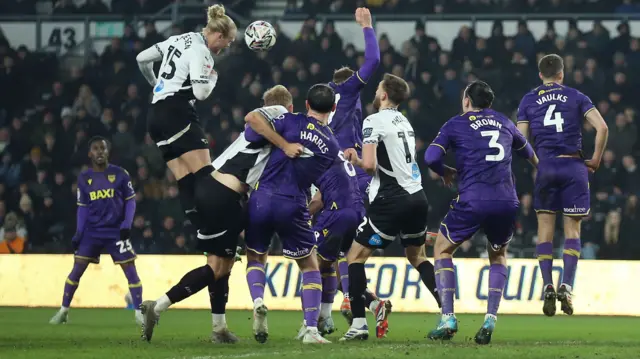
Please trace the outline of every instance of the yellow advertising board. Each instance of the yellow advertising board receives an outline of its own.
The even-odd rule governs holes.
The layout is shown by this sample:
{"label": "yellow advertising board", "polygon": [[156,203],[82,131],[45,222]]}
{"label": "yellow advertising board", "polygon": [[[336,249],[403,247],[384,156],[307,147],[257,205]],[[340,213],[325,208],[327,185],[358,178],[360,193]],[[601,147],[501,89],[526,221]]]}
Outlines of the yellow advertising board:
{"label": "yellow advertising board", "polygon": [[[11,255],[0,255],[0,306],[35,306],[58,307],[61,303],[64,282],[72,266],[72,255]],[[585,261],[579,263],[574,291],[575,313],[587,315],[627,315],[640,316],[640,307],[637,302],[640,292],[635,276],[640,272],[640,262],[624,261]],[[434,312],[438,310],[434,300],[420,281],[418,273],[402,258],[373,258],[366,266],[368,285],[379,297],[393,300],[394,311],[417,312]],[[120,267],[114,265],[106,255],[100,265],[91,265],[83,277],[72,303],[73,307],[123,307],[128,285]],[[509,275],[499,313],[528,314],[541,314],[541,300],[542,284],[536,260],[512,260],[508,264]],[[143,287],[145,299],[159,297],[180,279],[184,273],[206,262],[203,256],[168,256],[142,255],[136,262]],[[454,259],[457,274],[456,313],[483,313],[486,309],[489,267],[486,259]],[[295,263],[282,257],[270,257],[266,270],[265,301],[270,309],[283,310],[300,310],[299,296],[301,276]],[[251,309],[252,303],[245,277],[245,263],[236,263],[231,277],[228,309]],[[209,308],[208,294],[205,290],[175,306],[179,308]],[[558,266],[553,268],[556,283],[561,277],[562,268]],[[334,306],[338,310],[342,297],[338,293]],[[555,260],[556,265],[560,265],[562,260]]]}

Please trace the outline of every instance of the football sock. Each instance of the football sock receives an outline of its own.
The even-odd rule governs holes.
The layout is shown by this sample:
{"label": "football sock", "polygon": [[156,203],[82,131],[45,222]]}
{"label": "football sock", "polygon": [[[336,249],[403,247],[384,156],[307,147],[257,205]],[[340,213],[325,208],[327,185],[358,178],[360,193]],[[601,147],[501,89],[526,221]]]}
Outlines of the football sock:
{"label": "football sock", "polygon": [[349,266],[347,261],[346,258],[342,257],[338,259],[338,270],[340,277],[340,282],[343,293],[345,298],[349,298],[349,276],[348,274],[349,270]]}
{"label": "football sock", "polygon": [[564,245],[563,258],[563,262],[564,266],[562,283],[568,286],[570,291],[573,286],[577,268],[578,261],[580,256],[581,246],[581,242],[579,238],[577,239],[566,239]]}
{"label": "football sock", "polygon": [[507,269],[505,265],[499,264],[491,264],[489,272],[489,290],[488,297],[487,314],[496,316],[503,293],[504,288],[506,283],[507,273]]}
{"label": "football sock", "polygon": [[536,249],[537,258],[539,262],[540,269],[543,280],[543,284],[546,288],[547,285],[553,285],[552,273],[553,259],[553,244],[550,242],[545,242],[543,243],[537,244]]}
{"label": "football sock", "polygon": [[63,298],[62,303],[62,307],[69,308],[75,292],[78,287],[80,279],[88,266],[88,263],[82,263],[74,262],[72,270],[65,282]]}
{"label": "football sock", "polygon": [[226,328],[226,304],[228,300],[229,286],[229,281],[230,275],[227,275],[208,285],[212,316],[212,323],[214,331],[220,330]]}
{"label": "football sock", "polygon": [[142,284],[138,275],[135,265],[128,265],[123,268],[123,271],[128,281],[129,289],[132,299],[134,309],[138,310],[142,302],[142,293],[143,289]]}
{"label": "football sock", "polygon": [[375,310],[379,302],[372,292],[370,292],[368,288],[365,288],[365,290],[363,296],[364,300],[365,308],[369,308],[371,312],[375,312]]}
{"label": "football sock", "polygon": [[209,265],[205,265],[189,272],[183,276],[181,280],[166,293],[166,295],[172,304],[179,302],[198,292],[215,281],[213,269]]}
{"label": "football sock", "polygon": [[317,327],[320,312],[320,308],[322,292],[322,280],[320,271],[311,271],[302,273],[302,291],[301,295],[304,314],[304,320],[306,321],[307,327]]}
{"label": "football sock", "polygon": [[351,307],[353,318],[365,318],[365,303],[364,298],[366,287],[366,275],[363,263],[353,263],[348,266],[349,279],[349,296],[351,303]]}
{"label": "football sock", "polygon": [[185,214],[189,220],[196,229],[200,227],[201,224],[199,218],[200,218],[197,211],[196,206],[194,195],[195,195],[195,190],[196,176],[190,173],[184,177],[178,180],[179,196],[180,202],[183,210]]}
{"label": "football sock", "polygon": [[425,262],[420,263],[416,269],[419,273],[422,281],[431,293],[435,299],[440,309],[442,306],[436,283],[435,273],[434,266],[427,260],[423,261]]}
{"label": "football sock", "polygon": [[451,257],[446,259],[436,260],[435,265],[435,272],[437,279],[438,292],[440,293],[442,304],[442,314],[446,315],[454,313],[454,297],[456,285],[455,269]]}
{"label": "football sock", "polygon": [[335,269],[331,266],[332,267],[322,269],[320,271],[322,278],[322,295],[321,302],[324,303],[330,304],[334,302],[334,298],[337,292],[338,281]]}
{"label": "football sock", "polygon": [[257,261],[249,261],[247,265],[246,276],[247,281],[252,299],[254,303],[256,299],[264,297],[264,293],[266,281],[265,268],[263,264]]}

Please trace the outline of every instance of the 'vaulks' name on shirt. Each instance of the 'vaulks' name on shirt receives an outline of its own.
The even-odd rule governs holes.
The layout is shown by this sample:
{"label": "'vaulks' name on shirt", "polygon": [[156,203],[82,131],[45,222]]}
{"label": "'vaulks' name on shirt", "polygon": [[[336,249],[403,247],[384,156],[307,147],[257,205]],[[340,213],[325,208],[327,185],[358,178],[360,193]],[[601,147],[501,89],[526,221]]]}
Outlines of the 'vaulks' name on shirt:
{"label": "'vaulks' name on shirt", "polygon": [[539,105],[541,105],[547,102],[552,101],[560,101],[566,103],[568,98],[566,95],[559,94],[555,93],[553,93],[544,96],[535,101]]}

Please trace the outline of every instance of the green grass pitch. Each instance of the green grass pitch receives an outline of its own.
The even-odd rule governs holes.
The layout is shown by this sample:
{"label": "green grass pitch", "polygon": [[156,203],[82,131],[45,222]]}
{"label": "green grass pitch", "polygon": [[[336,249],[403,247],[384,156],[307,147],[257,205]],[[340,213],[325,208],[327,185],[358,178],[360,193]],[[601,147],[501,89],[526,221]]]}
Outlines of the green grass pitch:
{"label": "green grass pitch", "polygon": [[[338,332],[327,337],[334,342],[328,345],[305,345],[293,340],[302,318],[301,312],[269,312],[270,337],[268,343],[260,345],[251,336],[251,313],[240,311],[227,312],[227,320],[231,329],[241,337],[241,343],[234,345],[213,345],[208,340],[212,317],[208,311],[170,310],[162,316],[151,343],[141,342],[139,331],[133,321],[133,312],[122,309],[71,309],[69,324],[51,327],[47,322],[56,309],[34,308],[0,308],[0,358],[65,358],[155,358],[165,359],[178,358],[212,359],[217,358],[299,358],[378,359],[439,357],[462,358],[505,358],[514,359],[531,358],[562,359],[593,358],[640,358],[640,319],[625,317],[569,317],[561,315],[551,318],[540,316],[500,316],[492,344],[484,347],[478,346],[471,340],[483,319],[482,315],[459,315],[460,331],[451,343],[430,342],[423,337],[436,324],[437,318],[435,314],[392,313],[390,317],[390,331],[387,338],[379,340],[374,335],[366,342],[339,343],[338,339],[347,327],[339,313],[334,313],[334,319],[339,328]],[[371,333],[373,320],[369,314]]]}

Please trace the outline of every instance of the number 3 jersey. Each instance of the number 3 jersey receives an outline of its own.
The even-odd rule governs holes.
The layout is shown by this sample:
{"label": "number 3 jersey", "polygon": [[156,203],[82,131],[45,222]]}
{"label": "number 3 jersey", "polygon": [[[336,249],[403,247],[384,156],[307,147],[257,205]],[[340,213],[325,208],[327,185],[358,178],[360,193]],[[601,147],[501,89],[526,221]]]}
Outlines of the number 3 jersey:
{"label": "number 3 jersey", "polygon": [[421,175],[416,159],[416,150],[415,135],[411,125],[404,115],[394,109],[382,109],[381,111],[366,118],[363,123],[363,144],[377,144],[377,170],[369,188],[369,202],[373,203],[376,198],[388,198],[404,196],[415,193],[422,190]]}
{"label": "number 3 jersey", "polygon": [[190,32],[180,35],[170,37],[166,40],[154,46],[162,58],[162,62],[156,84],[153,90],[153,104],[168,97],[173,96],[183,97],[189,100],[195,100],[192,88],[193,84],[207,84],[211,81],[215,81],[218,79],[212,76],[214,63],[211,53],[207,47],[204,37],[201,33]]}
{"label": "number 3 jersey", "polygon": [[532,142],[536,153],[541,161],[561,155],[568,155],[580,152],[582,148],[582,126],[584,117],[589,111],[593,110],[594,106],[589,98],[576,89],[554,83],[548,83],[540,86],[531,91],[524,96],[518,109],[517,122],[529,122]]}
{"label": "number 3 jersey", "polygon": [[478,111],[472,111],[452,118],[445,123],[431,145],[440,147],[445,152],[451,149],[455,152],[456,168],[458,175],[458,187],[460,201],[479,200],[491,200],[518,201],[511,168],[512,158],[512,150],[519,150],[527,146],[527,141],[508,117],[491,109],[486,109]]}

